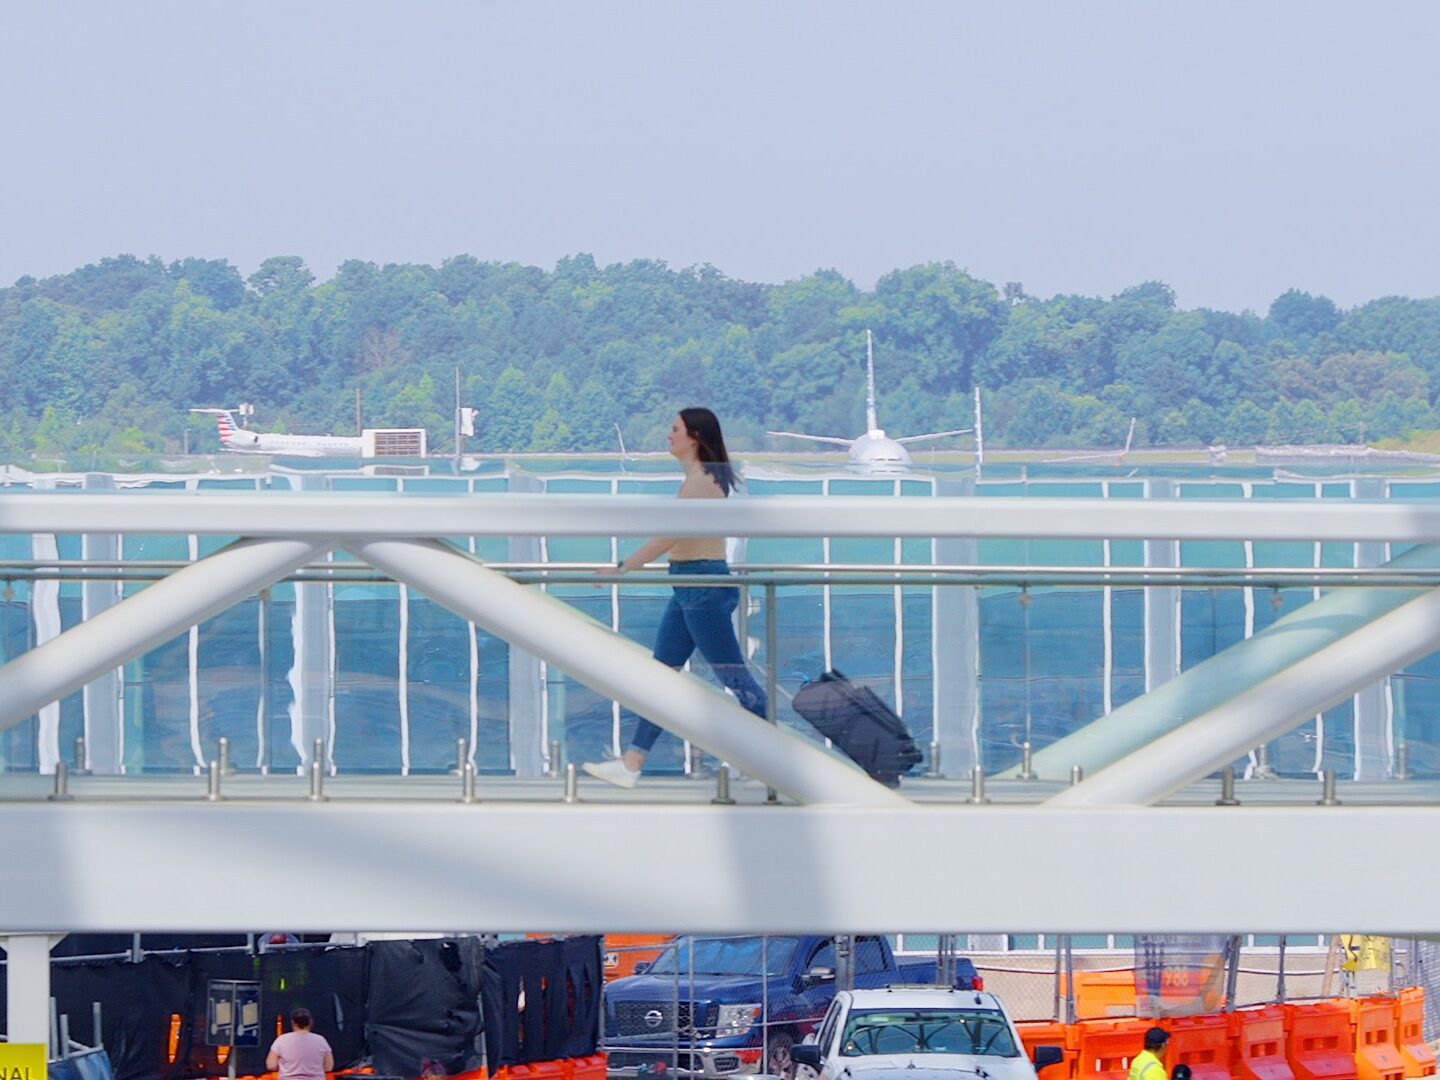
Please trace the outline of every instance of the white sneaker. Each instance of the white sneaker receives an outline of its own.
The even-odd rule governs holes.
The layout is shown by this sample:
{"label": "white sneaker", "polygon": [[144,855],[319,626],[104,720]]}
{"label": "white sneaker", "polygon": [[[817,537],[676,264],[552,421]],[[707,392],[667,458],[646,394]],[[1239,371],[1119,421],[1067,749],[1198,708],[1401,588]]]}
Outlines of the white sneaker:
{"label": "white sneaker", "polygon": [[582,764],[583,771],[590,776],[621,788],[632,789],[637,786],[640,776],[640,771],[630,769],[621,757],[600,762],[587,762]]}

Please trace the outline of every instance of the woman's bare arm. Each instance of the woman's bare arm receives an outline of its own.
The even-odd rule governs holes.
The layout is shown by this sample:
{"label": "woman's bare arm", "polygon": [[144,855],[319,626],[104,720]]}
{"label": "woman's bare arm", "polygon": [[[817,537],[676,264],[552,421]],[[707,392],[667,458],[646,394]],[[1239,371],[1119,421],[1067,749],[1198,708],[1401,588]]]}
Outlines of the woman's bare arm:
{"label": "woman's bare arm", "polygon": [[677,539],[671,538],[656,538],[649,541],[640,548],[625,558],[619,567],[613,568],[604,568],[609,572],[617,573],[642,567],[669,551],[677,543]]}

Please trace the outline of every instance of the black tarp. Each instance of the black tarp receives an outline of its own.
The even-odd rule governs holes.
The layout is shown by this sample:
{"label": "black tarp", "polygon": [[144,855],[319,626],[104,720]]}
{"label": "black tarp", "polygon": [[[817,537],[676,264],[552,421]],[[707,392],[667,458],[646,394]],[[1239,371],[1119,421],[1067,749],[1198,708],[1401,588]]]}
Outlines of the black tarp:
{"label": "black tarp", "polygon": [[370,986],[366,1040],[377,1073],[406,1076],[418,1076],[422,1059],[434,1058],[451,1074],[478,1068],[481,1063],[480,972],[484,948],[474,939],[421,939],[370,943]]}
{"label": "black tarp", "polygon": [[190,960],[186,954],[146,958],[139,963],[117,960],[51,965],[51,991],[60,1014],[68,1015],[72,1039],[92,1044],[92,1003],[99,1001],[102,1007],[103,1042],[118,1080],[159,1080],[169,1069],[170,1016],[183,1012],[191,992]]}
{"label": "black tarp", "polygon": [[601,977],[600,939],[594,935],[568,938],[519,942],[486,951],[482,992],[485,1016],[506,1021],[488,1023],[485,1033],[488,1064],[491,1070],[503,1066],[587,1055],[595,1052],[598,1032]]}
{"label": "black tarp", "polygon": [[[124,959],[53,963],[50,987],[60,1013],[69,1016],[72,1039],[91,1043],[92,1002],[102,1003],[103,1041],[118,1080],[177,1080],[226,1074],[227,1068],[205,1038],[207,991],[210,980],[254,980],[261,983],[261,1046],[237,1049],[237,1071],[243,1075],[264,1072],[264,1054],[295,1006],[306,1006],[334,1050],[337,1070],[369,1062],[382,1074],[417,1077],[421,1058],[436,1058],[452,1073],[479,1067],[483,1047],[490,1067],[589,1055],[596,1052],[601,981],[600,939],[595,935],[560,939],[482,944],[477,938],[373,942],[366,946],[281,949],[256,955],[248,952],[180,953],[148,957],[136,964]],[[0,1017],[5,1016],[5,980],[0,979]]]}

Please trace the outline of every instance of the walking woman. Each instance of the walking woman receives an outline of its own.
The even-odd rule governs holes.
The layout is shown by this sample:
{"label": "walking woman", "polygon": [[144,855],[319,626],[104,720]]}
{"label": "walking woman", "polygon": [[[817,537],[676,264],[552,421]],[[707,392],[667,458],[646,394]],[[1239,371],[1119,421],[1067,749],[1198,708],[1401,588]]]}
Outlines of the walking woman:
{"label": "walking woman", "polygon": [[[747,668],[730,619],[738,604],[739,589],[734,586],[676,586],[657,629],[654,658],[675,669],[681,668],[698,648],[717,676],[745,708],[763,718],[767,713],[766,695]],[[684,408],[677,416],[669,436],[669,452],[683,464],[685,475],[679,498],[726,498],[737,483],[718,420],[709,408]],[[602,574],[617,575],[641,567],[668,552],[670,574],[728,575],[724,537],[707,538],[655,538]],[[621,758],[582,765],[587,774],[620,787],[635,788],[646,759],[662,728],[626,709],[625,715],[635,719],[634,733]]]}

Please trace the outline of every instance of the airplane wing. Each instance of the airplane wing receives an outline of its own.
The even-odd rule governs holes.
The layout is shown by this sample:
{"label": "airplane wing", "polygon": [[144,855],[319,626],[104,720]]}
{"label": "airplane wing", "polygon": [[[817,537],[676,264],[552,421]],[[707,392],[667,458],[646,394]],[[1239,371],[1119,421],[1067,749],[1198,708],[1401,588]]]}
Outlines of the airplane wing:
{"label": "airplane wing", "polygon": [[974,429],[957,429],[948,431],[911,436],[896,439],[895,441],[901,444],[906,444],[942,438],[957,435],[972,433]]}
{"label": "airplane wing", "polygon": [[767,435],[791,438],[834,445],[849,448],[855,440],[835,437],[816,436],[796,433],[776,431],[766,431]]}

